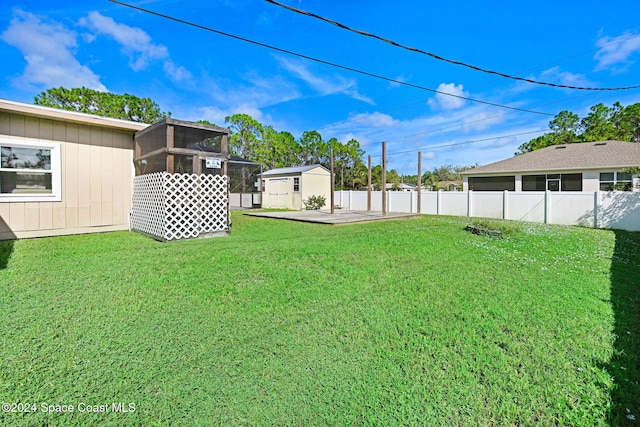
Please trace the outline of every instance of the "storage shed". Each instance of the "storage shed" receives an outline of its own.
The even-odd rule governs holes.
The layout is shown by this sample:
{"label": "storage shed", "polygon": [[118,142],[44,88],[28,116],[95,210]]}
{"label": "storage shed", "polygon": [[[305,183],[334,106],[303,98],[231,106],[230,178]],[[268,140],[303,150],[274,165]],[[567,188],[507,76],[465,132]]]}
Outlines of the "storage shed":
{"label": "storage shed", "polygon": [[318,164],[311,165],[285,168],[273,169],[262,173],[262,208],[283,208],[295,210],[299,210],[303,209],[303,200],[307,200],[311,196],[325,196],[328,206],[330,198],[331,176],[330,171],[323,166]]}

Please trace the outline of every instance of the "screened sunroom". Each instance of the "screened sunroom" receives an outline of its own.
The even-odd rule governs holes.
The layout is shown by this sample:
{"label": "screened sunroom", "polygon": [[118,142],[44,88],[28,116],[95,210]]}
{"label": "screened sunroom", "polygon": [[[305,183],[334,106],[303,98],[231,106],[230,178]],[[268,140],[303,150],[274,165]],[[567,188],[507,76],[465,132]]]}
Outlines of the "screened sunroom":
{"label": "screened sunroom", "polygon": [[134,162],[135,170],[133,203],[131,224],[133,229],[163,240],[203,237],[229,232],[230,186],[241,188],[254,188],[256,184],[251,182],[253,169],[259,169],[259,164],[245,160],[233,158],[230,154],[227,129],[209,125],[167,118],[137,133],[134,140]]}

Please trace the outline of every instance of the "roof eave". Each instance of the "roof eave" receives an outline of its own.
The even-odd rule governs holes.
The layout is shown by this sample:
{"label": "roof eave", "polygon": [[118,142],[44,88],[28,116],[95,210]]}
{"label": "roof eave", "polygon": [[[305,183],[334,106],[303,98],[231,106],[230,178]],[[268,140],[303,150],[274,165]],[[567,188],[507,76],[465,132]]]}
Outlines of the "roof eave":
{"label": "roof eave", "polygon": [[580,171],[591,170],[618,169],[636,167],[636,165],[630,164],[622,164],[620,165],[605,165],[576,168],[567,167],[561,168],[530,169],[522,170],[513,170],[491,171],[467,171],[459,172],[462,176],[477,175],[484,175],[507,174],[541,173],[544,172]]}
{"label": "roof eave", "polygon": [[4,99],[0,99],[0,111],[5,111],[9,113],[17,113],[33,117],[51,119],[68,122],[82,124],[113,128],[124,130],[139,131],[148,127],[149,124],[123,120],[59,109],[17,102]]}

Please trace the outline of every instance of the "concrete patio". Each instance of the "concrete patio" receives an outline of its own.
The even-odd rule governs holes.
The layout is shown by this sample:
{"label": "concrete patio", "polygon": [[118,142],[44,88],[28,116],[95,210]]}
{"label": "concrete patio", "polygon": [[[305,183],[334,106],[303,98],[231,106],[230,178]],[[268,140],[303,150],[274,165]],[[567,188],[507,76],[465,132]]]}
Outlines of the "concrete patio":
{"label": "concrete patio", "polygon": [[368,211],[344,210],[335,210],[333,215],[329,210],[303,210],[299,211],[245,211],[244,215],[276,219],[335,225],[361,224],[369,222],[420,218],[421,215],[413,213],[388,212],[383,217],[382,212]]}

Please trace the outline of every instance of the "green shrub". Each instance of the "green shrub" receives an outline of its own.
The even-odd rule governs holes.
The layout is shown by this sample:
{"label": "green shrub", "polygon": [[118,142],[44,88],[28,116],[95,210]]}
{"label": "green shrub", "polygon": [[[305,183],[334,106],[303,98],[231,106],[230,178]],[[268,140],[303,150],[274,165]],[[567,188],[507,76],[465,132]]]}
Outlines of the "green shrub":
{"label": "green shrub", "polygon": [[316,210],[320,209],[325,206],[326,202],[326,197],[322,195],[317,196],[313,195],[314,196],[310,196],[307,200],[303,200],[304,205],[306,210]]}

